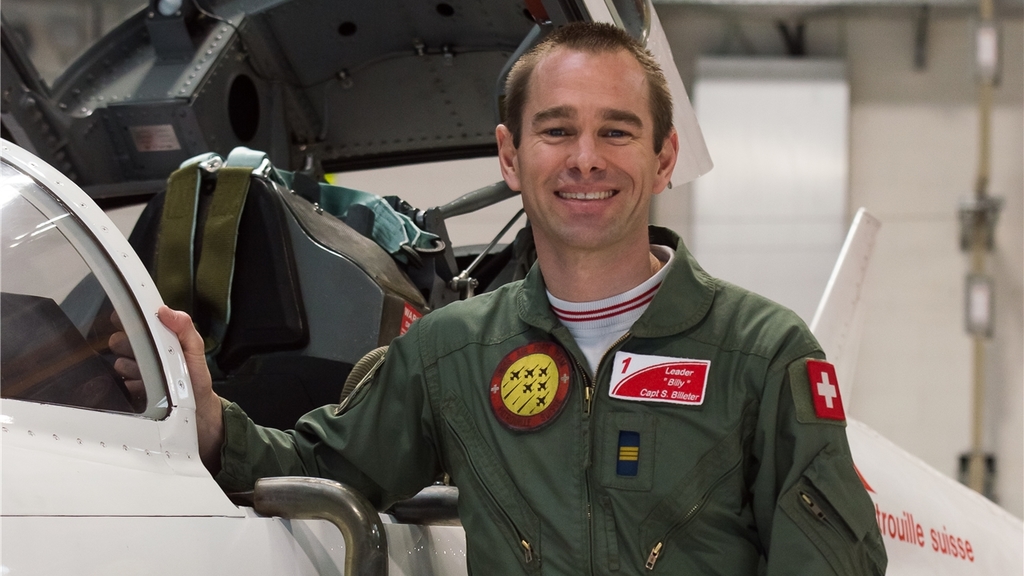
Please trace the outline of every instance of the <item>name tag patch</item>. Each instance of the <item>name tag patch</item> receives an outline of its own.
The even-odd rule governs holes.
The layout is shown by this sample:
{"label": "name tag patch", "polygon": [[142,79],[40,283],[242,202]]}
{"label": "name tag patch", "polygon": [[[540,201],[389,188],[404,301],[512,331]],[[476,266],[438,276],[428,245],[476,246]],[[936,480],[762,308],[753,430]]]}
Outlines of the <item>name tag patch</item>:
{"label": "name tag patch", "polygon": [[699,405],[703,403],[710,364],[710,360],[688,359],[627,353],[621,351],[616,353],[609,393],[611,397],[624,400],[660,402],[687,405]]}

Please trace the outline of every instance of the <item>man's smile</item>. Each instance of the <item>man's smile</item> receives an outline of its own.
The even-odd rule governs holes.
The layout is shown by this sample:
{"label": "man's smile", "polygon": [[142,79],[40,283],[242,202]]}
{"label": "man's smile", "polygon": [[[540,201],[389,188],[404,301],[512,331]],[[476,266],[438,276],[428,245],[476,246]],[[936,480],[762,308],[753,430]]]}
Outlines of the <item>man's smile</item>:
{"label": "man's smile", "polygon": [[609,198],[618,193],[620,191],[612,189],[614,190],[592,191],[576,191],[556,190],[556,194],[560,199],[575,200],[601,200]]}

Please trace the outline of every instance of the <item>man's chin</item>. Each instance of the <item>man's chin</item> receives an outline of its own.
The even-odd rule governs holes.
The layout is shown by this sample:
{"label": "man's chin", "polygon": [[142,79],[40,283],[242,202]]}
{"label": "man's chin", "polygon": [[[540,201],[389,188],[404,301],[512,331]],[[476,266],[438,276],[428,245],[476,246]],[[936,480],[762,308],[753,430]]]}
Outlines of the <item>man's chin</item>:
{"label": "man's chin", "polygon": [[549,236],[547,244],[555,251],[590,252],[597,252],[605,250],[614,245],[614,234],[609,233],[606,226],[587,226],[582,225],[566,227]]}

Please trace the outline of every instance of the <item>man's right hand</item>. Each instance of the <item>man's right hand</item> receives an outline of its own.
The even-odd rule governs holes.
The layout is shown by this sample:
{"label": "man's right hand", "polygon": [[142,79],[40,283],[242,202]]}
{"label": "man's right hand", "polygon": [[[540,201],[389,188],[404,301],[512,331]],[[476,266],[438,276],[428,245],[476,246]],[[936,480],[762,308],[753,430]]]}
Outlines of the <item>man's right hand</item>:
{"label": "man's right hand", "polygon": [[173,310],[166,306],[162,306],[158,311],[158,317],[163,324],[176,334],[182,349],[190,377],[195,398],[199,450],[201,460],[211,473],[215,475],[221,470],[220,453],[224,438],[223,412],[220,399],[213,390],[211,374],[206,362],[204,342],[187,313]]}

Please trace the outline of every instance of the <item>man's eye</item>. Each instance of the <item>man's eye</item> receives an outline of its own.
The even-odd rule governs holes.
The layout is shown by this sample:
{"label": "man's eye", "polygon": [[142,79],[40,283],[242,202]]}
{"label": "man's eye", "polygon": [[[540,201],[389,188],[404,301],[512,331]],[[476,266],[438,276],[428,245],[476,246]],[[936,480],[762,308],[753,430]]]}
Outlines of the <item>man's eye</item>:
{"label": "man's eye", "polygon": [[613,138],[622,138],[627,136],[628,134],[626,131],[613,129],[606,132],[606,136]]}
{"label": "man's eye", "polygon": [[545,131],[548,136],[558,137],[562,137],[566,135],[567,131],[562,128],[552,128]]}

